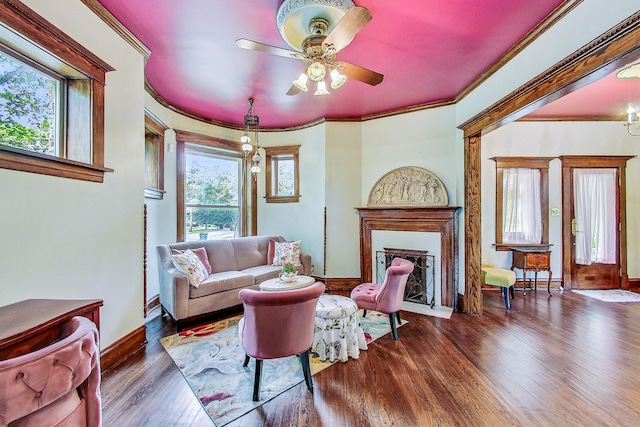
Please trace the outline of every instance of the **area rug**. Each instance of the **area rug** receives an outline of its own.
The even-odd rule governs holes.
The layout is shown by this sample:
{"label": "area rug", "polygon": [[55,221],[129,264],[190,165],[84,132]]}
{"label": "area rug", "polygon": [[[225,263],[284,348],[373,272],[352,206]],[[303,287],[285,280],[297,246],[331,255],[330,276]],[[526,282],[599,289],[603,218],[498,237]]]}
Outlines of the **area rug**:
{"label": "area rug", "polygon": [[[260,394],[261,401],[252,402],[255,362],[252,358],[247,368],[243,367],[245,355],[238,338],[237,325],[241,316],[234,317],[202,326],[163,338],[160,341],[215,424],[220,427],[236,419],[303,381],[302,369],[297,356],[264,361]],[[368,310],[367,316],[360,319],[368,344],[390,332],[388,315]],[[313,355],[310,360],[311,370],[313,375],[337,362],[323,362]],[[358,363],[358,360],[349,359],[349,363]],[[403,319],[402,324],[408,323]]]}
{"label": "area rug", "polygon": [[572,290],[572,292],[589,297],[597,299],[601,301],[610,302],[640,302],[640,294],[625,290],[615,289],[610,290]]}

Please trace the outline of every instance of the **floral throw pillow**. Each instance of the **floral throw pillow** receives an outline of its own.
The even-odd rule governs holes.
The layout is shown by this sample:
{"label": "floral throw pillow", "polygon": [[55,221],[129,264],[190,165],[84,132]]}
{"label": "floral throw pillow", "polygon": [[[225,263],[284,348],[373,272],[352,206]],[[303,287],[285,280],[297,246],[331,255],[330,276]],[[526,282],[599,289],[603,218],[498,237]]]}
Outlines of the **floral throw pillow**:
{"label": "floral throw pillow", "polygon": [[[200,260],[204,266],[208,274],[211,274],[212,268],[208,260],[208,256],[205,247],[195,248],[190,250],[197,255]],[[171,249],[171,253],[172,255],[184,253],[184,250]]]}
{"label": "floral throw pillow", "polygon": [[197,255],[189,249],[188,249],[183,252],[184,253],[171,255],[177,268],[188,276],[191,285],[197,288],[208,276],[207,270]]}
{"label": "floral throw pillow", "polygon": [[290,242],[275,242],[274,248],[274,252],[273,265],[277,266],[281,266],[287,263],[290,263],[296,266],[302,265],[300,263],[300,240],[296,241]]}

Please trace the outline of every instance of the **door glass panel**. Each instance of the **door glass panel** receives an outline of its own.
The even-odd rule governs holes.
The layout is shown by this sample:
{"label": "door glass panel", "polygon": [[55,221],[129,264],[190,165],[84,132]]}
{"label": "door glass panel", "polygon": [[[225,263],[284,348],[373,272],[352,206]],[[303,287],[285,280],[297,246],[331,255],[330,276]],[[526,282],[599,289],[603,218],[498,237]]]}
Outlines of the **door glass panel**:
{"label": "door glass panel", "polygon": [[575,256],[577,264],[589,265],[593,263],[610,264],[616,264],[617,234],[616,195],[617,189],[615,168],[604,168],[600,169],[590,168],[581,169],[575,168],[573,172],[574,190],[574,204],[575,218],[572,229],[575,234]]}

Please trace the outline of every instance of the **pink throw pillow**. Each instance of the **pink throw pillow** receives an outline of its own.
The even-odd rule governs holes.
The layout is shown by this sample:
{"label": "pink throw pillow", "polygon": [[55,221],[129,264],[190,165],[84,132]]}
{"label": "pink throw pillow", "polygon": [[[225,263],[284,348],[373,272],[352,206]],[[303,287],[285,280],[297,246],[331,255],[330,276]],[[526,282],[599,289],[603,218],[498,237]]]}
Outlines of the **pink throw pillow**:
{"label": "pink throw pillow", "polygon": [[275,250],[275,246],[276,240],[272,239],[270,239],[268,245],[267,260],[267,264],[269,265],[273,265]]}

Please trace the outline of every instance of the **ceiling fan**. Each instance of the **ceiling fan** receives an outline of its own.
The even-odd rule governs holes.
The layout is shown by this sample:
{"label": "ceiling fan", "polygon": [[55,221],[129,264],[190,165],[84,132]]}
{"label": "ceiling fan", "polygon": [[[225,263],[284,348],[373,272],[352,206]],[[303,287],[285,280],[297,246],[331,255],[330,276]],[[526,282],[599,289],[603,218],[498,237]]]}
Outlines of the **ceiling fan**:
{"label": "ceiling fan", "polygon": [[306,84],[309,79],[316,82],[319,86],[314,95],[324,95],[329,93],[326,88],[325,78],[328,69],[332,80],[331,85],[332,89],[339,89],[346,81],[347,77],[375,86],[383,80],[384,75],[360,66],[336,59],[337,53],[348,45],[356,35],[372,18],[368,9],[356,5],[350,0],[305,0],[285,0],[278,10],[277,24],[283,38],[295,51],[245,39],[236,39],[236,44],[242,48],[304,61],[308,66],[293,83],[286,95],[295,95],[308,90]]}

